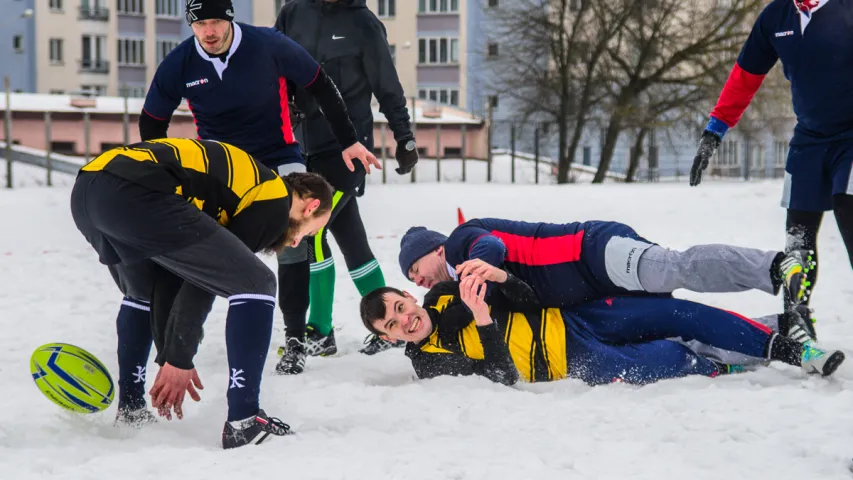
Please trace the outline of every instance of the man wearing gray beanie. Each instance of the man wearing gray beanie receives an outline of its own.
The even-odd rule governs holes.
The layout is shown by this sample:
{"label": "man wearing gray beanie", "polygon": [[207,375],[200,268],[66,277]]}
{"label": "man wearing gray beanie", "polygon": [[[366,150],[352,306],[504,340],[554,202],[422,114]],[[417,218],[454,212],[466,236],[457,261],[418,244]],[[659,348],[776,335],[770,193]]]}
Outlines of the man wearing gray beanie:
{"label": "man wearing gray beanie", "polygon": [[[617,222],[593,221],[562,224],[534,223],[491,218],[470,220],[456,228],[448,237],[420,226],[410,228],[401,239],[399,261],[402,274],[421,287],[432,288],[437,282],[457,280],[473,273],[483,274],[485,264],[503,269],[531,286],[541,303],[550,307],[569,307],[593,300],[628,294],[670,294],[679,287],[696,292],[736,292],[757,289],[776,296],[784,285],[789,298],[800,300],[785,311],[797,310],[799,315],[809,318],[809,308],[800,304],[807,296],[806,275],[811,265],[809,251],[777,252],[717,244],[695,246],[683,251],[667,249],[645,239],[630,227]],[[495,284],[487,281],[487,299]],[[788,335],[801,335],[799,330]]]}

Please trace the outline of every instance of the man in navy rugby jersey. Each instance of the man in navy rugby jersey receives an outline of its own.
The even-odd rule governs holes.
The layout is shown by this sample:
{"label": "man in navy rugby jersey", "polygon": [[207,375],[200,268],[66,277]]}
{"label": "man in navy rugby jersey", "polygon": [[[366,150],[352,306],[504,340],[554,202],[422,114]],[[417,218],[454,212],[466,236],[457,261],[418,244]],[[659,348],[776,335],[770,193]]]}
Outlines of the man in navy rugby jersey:
{"label": "man in navy rugby jersey", "polygon": [[304,162],[294,137],[290,117],[287,82],[293,82],[315,97],[343,150],[343,159],[349,170],[354,170],[353,159],[358,158],[369,172],[371,164],[381,169],[379,162],[358,140],[357,133],[348,116],[345,104],[333,82],[314,59],[298,44],[274,29],[233,22],[234,10],[231,0],[186,0],[186,18],[195,33],[170,52],[158,67],[146,97],[139,123],[141,140],[165,138],[171,116],[182,100],[186,99],[194,117],[199,138],[225,142],[248,152],[253,158],[283,175],[292,171],[305,171]]}
{"label": "man in navy rugby jersey", "polygon": [[[786,78],[790,81],[793,107],[797,120],[786,163],[786,173],[781,205],[787,209],[786,227],[788,238],[788,249],[805,249],[815,251],[818,232],[825,211],[833,210],[850,260],[853,265],[853,157],[853,19],[853,0],[774,0],[767,5],[758,17],[722,91],[701,138],[691,173],[690,185],[699,185],[704,170],[728,129],[736,125],[772,67],[780,60]],[[816,267],[808,273],[806,303],[810,299],[817,275]]]}

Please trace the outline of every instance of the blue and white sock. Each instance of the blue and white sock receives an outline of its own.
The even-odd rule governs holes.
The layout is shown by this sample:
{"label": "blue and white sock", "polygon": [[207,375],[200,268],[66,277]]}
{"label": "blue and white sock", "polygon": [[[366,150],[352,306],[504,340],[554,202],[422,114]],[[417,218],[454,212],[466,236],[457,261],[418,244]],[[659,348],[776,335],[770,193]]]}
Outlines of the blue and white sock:
{"label": "blue and white sock", "polygon": [[229,307],[226,319],[226,344],[229,367],[229,386],[227,391],[228,411],[227,421],[242,420],[257,414],[259,410],[259,401],[260,387],[264,366],[270,343],[276,298],[272,296],[256,294],[242,294],[229,297]]}
{"label": "blue and white sock", "polygon": [[117,318],[116,323],[118,338],[118,348],[119,378],[118,382],[119,398],[119,408],[139,409],[146,407],[145,394],[146,366],[153,341],[150,320],[150,307],[148,302],[125,297],[122,302]]}

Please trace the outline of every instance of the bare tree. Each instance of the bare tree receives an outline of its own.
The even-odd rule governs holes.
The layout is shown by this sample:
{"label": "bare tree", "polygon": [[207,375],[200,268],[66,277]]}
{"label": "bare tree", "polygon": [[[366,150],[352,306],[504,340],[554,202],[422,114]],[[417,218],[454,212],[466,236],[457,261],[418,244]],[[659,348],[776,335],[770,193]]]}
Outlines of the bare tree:
{"label": "bare tree", "polygon": [[679,118],[677,111],[695,109],[697,105],[707,104],[711,95],[715,99],[724,80],[732,66],[730,60],[737,52],[749,33],[751,22],[763,6],[763,0],[732,0],[725,4],[711,0],[699,0],[688,2],[681,0],[626,0],[623,4],[631,14],[629,19],[609,43],[601,74],[610,93],[603,107],[607,120],[598,170],[593,181],[598,184],[603,181],[610,166],[618,139],[623,130],[630,127],[638,119],[660,119],[672,121]]}
{"label": "bare tree", "polygon": [[538,121],[552,122],[557,126],[558,148],[558,183],[567,183],[569,169],[590,116],[607,94],[598,78],[598,66],[607,53],[607,46],[611,38],[623,27],[630,17],[619,5],[626,0],[610,2],[585,0],[512,0],[503,4],[492,15],[493,35],[501,40],[499,56],[491,59],[490,88],[511,99],[524,121],[532,118]]}

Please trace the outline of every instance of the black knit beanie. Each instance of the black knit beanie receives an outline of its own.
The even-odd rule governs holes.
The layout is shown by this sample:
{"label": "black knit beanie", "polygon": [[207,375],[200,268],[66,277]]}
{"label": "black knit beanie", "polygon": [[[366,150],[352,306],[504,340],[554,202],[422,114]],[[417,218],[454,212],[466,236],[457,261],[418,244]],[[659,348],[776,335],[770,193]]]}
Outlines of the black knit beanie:
{"label": "black knit beanie", "polygon": [[197,21],[212,19],[221,19],[229,21],[233,21],[234,15],[234,9],[231,0],[186,0],[186,20],[189,25]]}

